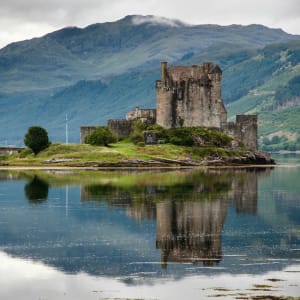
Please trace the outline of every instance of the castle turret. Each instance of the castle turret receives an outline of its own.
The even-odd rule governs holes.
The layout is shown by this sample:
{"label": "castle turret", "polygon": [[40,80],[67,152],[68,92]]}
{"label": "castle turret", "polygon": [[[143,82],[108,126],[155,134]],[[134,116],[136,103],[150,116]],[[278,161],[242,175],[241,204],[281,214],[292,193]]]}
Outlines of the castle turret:
{"label": "castle turret", "polygon": [[161,62],[161,80],[157,80],[156,83],[156,123],[161,126],[165,128],[169,128],[174,127],[174,102],[173,100],[174,96],[173,89],[169,85],[169,78],[168,71],[167,62]]}
{"label": "castle turret", "polygon": [[167,62],[161,62],[161,80],[164,85],[167,79]]}
{"label": "castle turret", "polygon": [[174,121],[174,107],[175,109],[173,98],[174,95],[171,89],[167,86],[165,86],[166,82],[158,81],[156,81],[156,123],[161,126],[165,128],[171,128],[175,126]]}

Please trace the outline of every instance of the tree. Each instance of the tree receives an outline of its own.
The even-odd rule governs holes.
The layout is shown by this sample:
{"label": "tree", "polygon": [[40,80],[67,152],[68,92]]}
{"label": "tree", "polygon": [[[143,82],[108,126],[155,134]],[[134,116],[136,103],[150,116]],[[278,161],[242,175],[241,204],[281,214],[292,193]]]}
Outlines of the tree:
{"label": "tree", "polygon": [[91,134],[86,137],[85,142],[86,143],[93,145],[97,145],[99,146],[101,145],[108,146],[109,143],[113,143],[117,140],[115,135],[111,132],[109,128],[104,126],[98,126]]}
{"label": "tree", "polygon": [[43,128],[38,126],[32,126],[34,127],[30,127],[25,135],[24,140],[24,144],[33,151],[35,155],[39,153],[41,151],[47,148],[51,143],[49,140],[47,131]]}

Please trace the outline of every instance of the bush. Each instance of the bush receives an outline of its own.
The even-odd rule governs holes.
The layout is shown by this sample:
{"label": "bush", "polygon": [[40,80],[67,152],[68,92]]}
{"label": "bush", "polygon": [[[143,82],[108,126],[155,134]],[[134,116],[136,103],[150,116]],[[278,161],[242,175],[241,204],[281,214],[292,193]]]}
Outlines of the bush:
{"label": "bush", "polygon": [[134,133],[135,132],[142,132],[148,128],[147,122],[143,122],[142,120],[135,120],[133,124]]}
{"label": "bush", "polygon": [[144,133],[142,132],[148,128],[147,123],[140,120],[135,120],[133,124],[133,131],[130,136],[130,141],[135,144],[137,145],[138,144],[144,142]]}
{"label": "bush", "polygon": [[38,126],[34,126],[29,128],[27,133],[25,135],[24,140],[24,144],[28,147],[33,151],[35,155],[39,153],[41,151],[45,149],[51,144],[49,140],[47,131],[43,128]]}
{"label": "bush", "polygon": [[138,141],[137,146],[141,147],[145,147],[145,142],[139,142]]}
{"label": "bush", "polygon": [[20,152],[19,156],[20,158],[24,158],[28,156],[33,155],[34,153],[31,148],[26,148]]}
{"label": "bush", "polygon": [[135,132],[132,135],[131,133],[130,140],[131,142],[136,145],[140,143],[144,142],[144,137],[143,133]]}
{"label": "bush", "polygon": [[232,139],[232,138],[223,133],[218,132],[217,130],[201,127],[184,127],[180,128],[172,128],[166,131],[167,141],[171,143],[176,145],[189,146],[207,146],[224,147],[228,145]]}
{"label": "bush", "polygon": [[107,146],[111,143],[113,143],[117,141],[117,140],[116,136],[112,133],[108,127],[102,126],[98,126],[100,127],[97,127],[95,131],[94,131],[89,135],[85,138],[85,143],[93,145],[102,146]]}

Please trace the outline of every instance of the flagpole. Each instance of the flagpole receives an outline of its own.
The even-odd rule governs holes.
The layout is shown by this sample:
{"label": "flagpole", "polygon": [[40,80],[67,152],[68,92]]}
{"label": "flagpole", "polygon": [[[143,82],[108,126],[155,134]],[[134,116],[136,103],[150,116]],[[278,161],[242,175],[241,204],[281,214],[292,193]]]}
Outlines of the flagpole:
{"label": "flagpole", "polygon": [[68,144],[68,118],[66,113],[66,144]]}

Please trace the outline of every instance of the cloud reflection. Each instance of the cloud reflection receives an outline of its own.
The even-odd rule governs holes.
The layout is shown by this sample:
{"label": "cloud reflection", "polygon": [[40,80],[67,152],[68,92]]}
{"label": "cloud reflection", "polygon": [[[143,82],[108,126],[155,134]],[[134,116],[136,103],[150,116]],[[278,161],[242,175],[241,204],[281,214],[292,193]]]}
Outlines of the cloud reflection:
{"label": "cloud reflection", "polygon": [[163,279],[146,279],[139,285],[127,285],[123,282],[117,279],[91,276],[85,273],[80,273],[75,275],[67,274],[46,265],[40,262],[12,257],[1,251],[0,254],[0,299],[21,299],[25,300],[40,299],[54,299],[58,300],[63,299],[77,300],[127,298],[158,299],[191,299],[208,297],[219,293],[218,289],[224,288],[223,293],[227,300],[234,295],[246,291],[249,296],[254,295],[256,291],[248,291],[258,284],[264,284],[273,287],[267,293],[271,295],[284,295],[295,296],[299,295],[300,282],[299,279],[300,265],[291,266],[281,271],[271,272],[256,276],[241,274],[235,275],[227,274],[223,274],[215,276],[195,276],[187,277],[181,280]]}

